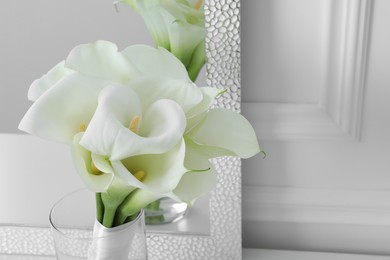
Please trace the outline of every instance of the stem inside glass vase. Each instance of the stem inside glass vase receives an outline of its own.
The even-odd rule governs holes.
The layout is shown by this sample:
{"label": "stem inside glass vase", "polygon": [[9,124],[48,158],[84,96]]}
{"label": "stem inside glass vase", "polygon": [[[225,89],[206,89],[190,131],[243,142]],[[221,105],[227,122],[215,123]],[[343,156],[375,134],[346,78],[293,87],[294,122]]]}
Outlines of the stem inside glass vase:
{"label": "stem inside glass vase", "polygon": [[150,204],[144,208],[145,212],[145,223],[148,225],[156,225],[167,224],[179,221],[187,214],[188,208],[186,203],[176,201],[170,198],[165,197],[155,201]]}

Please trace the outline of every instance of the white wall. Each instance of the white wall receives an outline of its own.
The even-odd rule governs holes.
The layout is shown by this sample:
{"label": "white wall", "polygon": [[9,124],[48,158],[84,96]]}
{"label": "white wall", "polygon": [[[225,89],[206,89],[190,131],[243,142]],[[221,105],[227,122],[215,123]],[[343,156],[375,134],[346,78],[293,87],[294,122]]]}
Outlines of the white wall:
{"label": "white wall", "polygon": [[390,141],[390,118],[387,112],[390,108],[390,33],[388,29],[390,22],[390,1],[384,0],[265,0],[259,1],[242,0],[242,83],[243,111],[254,123],[263,147],[268,153],[266,160],[254,159],[243,162],[243,246],[254,247],[382,254],[390,254],[388,243],[390,239],[390,153],[387,145]]}

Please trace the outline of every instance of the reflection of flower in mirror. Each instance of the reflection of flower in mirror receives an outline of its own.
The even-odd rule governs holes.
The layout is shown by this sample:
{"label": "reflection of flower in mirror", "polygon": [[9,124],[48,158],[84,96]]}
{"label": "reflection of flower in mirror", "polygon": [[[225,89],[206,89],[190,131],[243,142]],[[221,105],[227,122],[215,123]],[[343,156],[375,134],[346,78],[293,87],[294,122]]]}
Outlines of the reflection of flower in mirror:
{"label": "reflection of flower in mirror", "polygon": [[131,46],[119,53],[114,43],[99,41],[94,43],[81,45],[73,49],[65,61],[60,63],[40,79],[36,80],[30,87],[29,98],[34,102],[22,120],[19,127],[26,132],[51,140],[67,143],[72,147],[72,157],[77,171],[84,182],[91,190],[98,192],[105,209],[101,222],[106,226],[118,225],[150,203],[162,197],[168,197],[191,204],[199,197],[212,189],[216,181],[215,171],[208,159],[221,156],[237,156],[248,158],[260,151],[254,131],[248,121],[238,113],[223,109],[210,109],[211,104],[222,91],[211,87],[198,87],[190,80],[183,64],[173,55],[163,48],[157,49],[141,45]]}
{"label": "reflection of flower in mirror", "polygon": [[126,3],[142,16],[148,29],[152,36],[156,46],[165,48],[182,61],[188,71],[190,77],[194,82],[205,61],[205,26],[204,5],[202,0],[121,0],[121,2]]}

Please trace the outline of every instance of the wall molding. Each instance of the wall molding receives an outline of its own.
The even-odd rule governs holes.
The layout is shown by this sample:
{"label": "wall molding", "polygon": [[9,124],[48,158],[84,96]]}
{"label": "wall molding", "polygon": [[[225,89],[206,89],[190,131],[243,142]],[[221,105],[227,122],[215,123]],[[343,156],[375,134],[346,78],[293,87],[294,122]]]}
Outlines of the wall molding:
{"label": "wall molding", "polygon": [[248,247],[289,250],[330,252],[390,255],[388,243],[390,236],[390,190],[354,190],[332,189],[314,189],[283,187],[267,187],[243,186],[242,192],[243,202],[242,206],[243,226],[243,246]]}
{"label": "wall molding", "polygon": [[259,186],[253,186],[245,185],[242,190],[243,203],[242,207],[243,215],[243,221],[266,222],[310,223],[349,225],[382,226],[390,227],[390,190],[364,190],[322,189],[314,189],[283,187]]}
{"label": "wall molding", "polygon": [[366,77],[373,0],[341,0],[327,2],[325,10],[325,19],[323,25],[324,39],[330,39],[325,45],[323,53],[320,54],[324,61],[324,81],[320,89],[320,96],[318,104],[284,103],[266,103],[260,102],[252,103],[242,102],[242,110],[245,115],[253,123],[258,134],[263,139],[334,139],[359,140],[361,133],[361,117],[363,106],[364,89]]}

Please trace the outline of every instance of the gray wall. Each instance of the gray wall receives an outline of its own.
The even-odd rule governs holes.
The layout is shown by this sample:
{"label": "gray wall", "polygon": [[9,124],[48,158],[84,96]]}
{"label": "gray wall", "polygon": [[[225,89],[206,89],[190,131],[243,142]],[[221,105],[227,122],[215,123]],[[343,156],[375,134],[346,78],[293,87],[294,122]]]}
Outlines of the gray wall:
{"label": "gray wall", "polygon": [[252,158],[243,162],[242,190],[243,243],[244,247],[389,255],[390,225],[390,166],[388,145],[390,141],[390,102],[390,33],[388,28],[390,23],[390,0],[241,0],[242,31],[242,103],[243,111],[255,126],[262,147],[268,154],[264,160]]}

